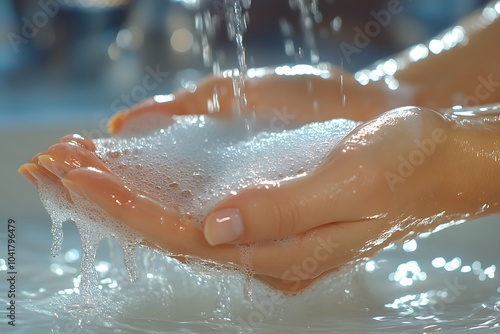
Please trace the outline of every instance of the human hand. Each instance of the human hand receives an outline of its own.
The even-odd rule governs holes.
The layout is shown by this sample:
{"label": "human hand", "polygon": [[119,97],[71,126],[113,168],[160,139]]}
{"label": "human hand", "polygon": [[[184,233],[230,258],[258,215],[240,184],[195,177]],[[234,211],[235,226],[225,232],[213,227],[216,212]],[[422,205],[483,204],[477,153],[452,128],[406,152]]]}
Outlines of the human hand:
{"label": "human hand", "polygon": [[[52,183],[64,190],[66,199],[71,205],[81,197],[87,198],[103,209],[115,219],[132,228],[144,237],[143,244],[149,247],[160,249],[182,261],[189,258],[214,261],[231,266],[243,264],[240,249],[234,245],[210,246],[205,240],[202,232],[181,215],[177,208],[164,205],[149,195],[128,186],[110,171],[94,153],[96,148],[93,142],[78,135],[70,135],[60,139],[47,150],[36,155],[28,163],[21,166],[19,172],[34,185]],[[278,261],[280,256],[284,256],[287,251],[297,247],[292,247],[293,243],[289,241],[287,249],[271,244],[259,246],[255,248],[250,266],[257,278],[280,290],[291,292],[295,292],[311,284],[314,280],[303,280],[291,286],[287,281],[275,276],[280,273],[273,269],[273,261]],[[269,258],[269,253],[275,254]],[[292,261],[291,255],[287,261]]]}
{"label": "human hand", "polygon": [[320,243],[315,253],[308,249],[298,253],[297,262],[303,264],[288,273],[287,278],[298,282],[302,277],[312,278],[324,271],[340,267],[353,260],[369,256],[391,243],[435,229],[440,224],[474,218],[498,211],[498,188],[490,184],[498,164],[490,152],[495,152],[498,139],[490,140],[492,129],[485,129],[483,123],[475,130],[471,125],[460,126],[432,110],[409,107],[388,112],[357,128],[339,143],[319,167],[307,176],[241,190],[218,203],[205,218],[204,227],[205,236],[211,245],[247,243],[264,240],[285,239],[290,236],[299,236],[303,240],[313,235],[331,239],[337,247],[329,256],[323,257]]}
{"label": "human hand", "polygon": [[[406,102],[400,93],[395,94],[378,81],[365,86],[359,84],[350,73],[335,68],[319,69],[304,65],[292,68],[284,66],[276,68],[253,69],[262,74],[246,79],[243,93],[247,104],[244,113],[255,112],[258,118],[278,130],[297,127],[312,122],[319,122],[335,118],[342,118],[360,121],[366,121],[377,115],[398,105],[412,104],[410,100]],[[112,135],[127,134],[142,134],[162,128],[171,124],[171,116],[190,114],[209,114],[214,117],[231,117],[235,108],[235,102],[232,78],[211,76],[202,80],[190,90],[182,89],[173,94],[150,98],[129,110],[115,114],[109,122],[108,129]],[[211,111],[208,104],[214,105],[214,90],[217,94],[218,112]],[[357,98],[351,99],[351,95]]]}
{"label": "human hand", "polygon": [[[49,179],[65,186],[71,196],[85,196],[117,219],[140,233],[147,244],[181,257],[195,257],[228,264],[243,264],[236,244],[262,240],[254,248],[250,265],[258,278],[278,289],[293,292],[303,289],[319,277],[354,260],[371,255],[383,247],[412,233],[426,231],[472,210],[470,200],[457,197],[461,185],[455,185],[449,165],[454,153],[449,122],[433,111],[414,108],[407,108],[386,113],[356,129],[339,144],[313,173],[299,178],[242,190],[217,204],[205,221],[204,233],[185,220],[175,208],[166,206],[147,195],[129,187],[107,169],[102,162],[93,155],[92,143],[81,139],[56,144],[44,154],[39,155],[21,169],[22,174],[35,179]],[[243,234],[235,240],[217,245],[216,232],[229,224],[214,224],[214,212],[227,208],[237,209],[243,226]],[[418,162],[403,175],[398,169],[404,160]],[[295,236],[279,244],[264,240],[280,239]],[[225,211],[225,215],[232,212],[233,223],[236,218],[233,211]],[[387,177],[391,172],[396,178]]]}

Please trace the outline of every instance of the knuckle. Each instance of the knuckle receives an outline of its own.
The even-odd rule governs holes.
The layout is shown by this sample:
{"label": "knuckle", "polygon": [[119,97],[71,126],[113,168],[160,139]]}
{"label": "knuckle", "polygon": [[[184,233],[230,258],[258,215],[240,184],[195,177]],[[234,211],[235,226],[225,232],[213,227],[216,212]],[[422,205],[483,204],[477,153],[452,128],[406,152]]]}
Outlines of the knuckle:
{"label": "knuckle", "polygon": [[292,235],[297,232],[302,216],[301,209],[294,199],[289,196],[282,195],[271,205],[271,214],[272,220],[275,224],[275,232],[278,237],[286,237]]}
{"label": "knuckle", "polygon": [[49,154],[55,158],[59,160],[70,163],[75,164],[81,164],[84,154],[84,148],[76,144],[69,142],[65,142],[63,143],[59,143],[52,146],[49,150]]}

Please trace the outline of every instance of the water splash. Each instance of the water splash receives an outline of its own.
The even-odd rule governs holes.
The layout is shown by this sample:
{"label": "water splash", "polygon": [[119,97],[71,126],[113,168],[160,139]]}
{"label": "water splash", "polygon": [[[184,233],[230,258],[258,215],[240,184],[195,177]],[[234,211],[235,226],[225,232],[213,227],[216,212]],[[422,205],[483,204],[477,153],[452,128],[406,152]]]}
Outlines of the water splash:
{"label": "water splash", "polygon": [[236,103],[235,111],[240,115],[246,110],[246,105],[247,105],[244,93],[244,84],[247,74],[247,67],[245,47],[243,41],[243,36],[247,29],[249,17],[248,10],[251,4],[251,0],[226,0],[227,9],[225,14],[227,26],[227,31],[229,39],[235,42],[238,62],[238,70],[233,71],[233,86]]}

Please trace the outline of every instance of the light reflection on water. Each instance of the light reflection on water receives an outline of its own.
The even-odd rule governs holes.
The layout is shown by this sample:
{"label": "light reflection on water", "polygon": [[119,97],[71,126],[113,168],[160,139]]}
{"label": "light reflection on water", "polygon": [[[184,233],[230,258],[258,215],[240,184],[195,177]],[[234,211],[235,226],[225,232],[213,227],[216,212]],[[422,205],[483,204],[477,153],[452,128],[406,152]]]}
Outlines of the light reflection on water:
{"label": "light reflection on water", "polygon": [[[191,269],[176,261],[153,256],[147,251],[138,251],[140,278],[138,283],[129,283],[117,248],[103,244],[96,266],[98,272],[101,296],[93,307],[80,307],[78,297],[80,283],[78,238],[69,225],[65,227],[66,239],[61,256],[50,259],[49,254],[50,238],[38,238],[37,242],[26,242],[23,257],[19,259],[22,292],[18,297],[20,321],[17,327],[19,333],[32,330],[57,333],[96,333],[116,331],[128,332],[207,332],[220,331],[232,333],[301,333],[307,329],[316,331],[399,333],[442,331],[452,333],[462,330],[497,327],[500,284],[496,270],[498,249],[495,236],[500,230],[497,217],[491,217],[480,223],[475,222],[453,227],[429,236],[425,235],[387,249],[365,263],[319,282],[313,289],[298,297],[284,299],[281,295],[256,284],[252,300],[244,300],[240,274],[234,273],[228,276],[210,272],[200,276],[196,267]],[[20,229],[19,236],[30,240],[38,236],[45,226],[25,223],[31,228]],[[224,309],[214,310],[221,301],[227,301]],[[221,282],[226,288],[221,292]],[[115,253],[111,258],[107,253]]]}

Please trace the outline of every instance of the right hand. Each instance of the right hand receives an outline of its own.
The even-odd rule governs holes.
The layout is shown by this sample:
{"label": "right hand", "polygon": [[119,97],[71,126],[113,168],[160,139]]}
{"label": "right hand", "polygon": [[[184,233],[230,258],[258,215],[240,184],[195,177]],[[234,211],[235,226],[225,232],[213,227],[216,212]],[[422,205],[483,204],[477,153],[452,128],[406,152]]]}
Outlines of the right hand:
{"label": "right hand", "polygon": [[[93,153],[95,147],[83,138],[69,137],[35,158],[24,167],[31,177],[61,183],[68,191],[68,199],[83,196],[105,211],[111,216],[139,233],[147,245],[161,249],[180,258],[195,257],[226,264],[243,264],[237,244],[260,240],[253,250],[250,265],[257,278],[278,289],[289,292],[297,292],[324,275],[360,258],[371,256],[388,244],[402,239],[410,233],[419,233],[467,213],[477,211],[485,202],[471,201],[484,187],[470,187],[469,183],[457,184],[457,180],[468,180],[473,170],[453,170],[459,151],[450,130],[450,124],[437,113],[416,108],[407,108],[386,113],[354,130],[335,147],[325,161],[309,174],[300,178],[276,182],[279,186],[242,189],[217,204],[218,209],[234,205],[242,212],[245,237],[234,242],[215,245],[207,241],[205,233],[186,221],[177,208],[164,203],[132,187],[116,176]],[[385,177],[387,170],[397,174],[400,157],[407,158],[420,147],[414,142],[432,138],[435,129],[442,129],[447,134],[445,143],[435,143],[434,151],[402,181],[392,185]],[[281,243],[266,242],[266,240],[285,238]],[[460,196],[462,191],[470,196]]]}
{"label": "right hand", "polygon": [[[92,141],[77,135],[68,135],[60,139],[48,149],[35,155],[30,161],[19,168],[19,173],[37,188],[40,182],[53,184],[64,190],[66,200],[70,205],[81,197],[86,197],[114,218],[133,229],[143,237],[143,245],[165,251],[182,262],[190,258],[213,261],[227,266],[242,265],[240,249],[235,245],[212,246],[207,243],[201,230],[181,216],[177,208],[161,203],[147,194],[131,187],[114,175],[94,153],[96,147]],[[282,273],[281,268],[287,268],[297,260],[294,254],[299,245],[308,248],[316,247],[314,240],[309,239],[304,242],[290,242],[288,247],[276,244],[263,244],[256,247],[253,252],[250,266],[255,273],[256,278],[281,291],[295,293],[311,284],[315,279],[305,279],[291,282],[281,277]]]}

